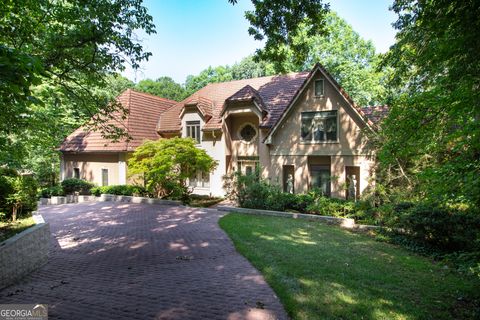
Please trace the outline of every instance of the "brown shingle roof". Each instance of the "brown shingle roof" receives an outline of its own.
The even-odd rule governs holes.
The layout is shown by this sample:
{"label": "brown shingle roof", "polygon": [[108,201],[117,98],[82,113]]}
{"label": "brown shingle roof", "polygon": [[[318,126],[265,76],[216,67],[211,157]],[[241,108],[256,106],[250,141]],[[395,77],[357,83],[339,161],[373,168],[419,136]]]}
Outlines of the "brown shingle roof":
{"label": "brown shingle roof", "polygon": [[381,105],[377,106],[367,106],[362,108],[362,111],[365,116],[371,121],[375,124],[377,125],[387,116],[389,111],[389,107],[386,105]]}
{"label": "brown shingle roof", "polygon": [[86,132],[84,127],[80,127],[67,137],[60,146],[59,150],[65,152],[81,152],[104,151],[114,152],[123,151],[132,151],[142,143],[146,139],[157,140],[159,137],[156,131],[156,127],[160,114],[178,102],[128,89],[116,98],[129,112],[126,119],[111,120],[107,122],[127,131],[132,138],[129,142],[123,139],[118,142],[113,142],[103,137],[100,132],[92,131]]}
{"label": "brown shingle roof", "polygon": [[[248,102],[255,101],[262,110],[263,111],[267,112],[268,110],[264,103],[262,98],[258,91],[253,88],[249,85],[247,85],[244,87],[228,98],[227,97],[225,106],[239,102]],[[222,115],[225,110],[223,108]]]}
{"label": "brown shingle roof", "polygon": [[[225,105],[227,98],[231,97],[240,90],[248,85],[258,93],[269,115],[262,122],[259,126],[266,127],[270,127],[276,123],[300,88],[309,75],[309,72],[300,72],[283,75],[270,76],[219,83],[213,83],[206,86],[193,94],[188,98],[168,110],[161,115],[158,127],[159,133],[174,132],[178,132],[181,128],[180,116],[186,102],[197,99],[201,97],[210,99],[213,105],[212,118],[207,121],[203,129],[208,130],[221,129],[221,113]],[[249,89],[243,89],[246,91],[252,91]]]}

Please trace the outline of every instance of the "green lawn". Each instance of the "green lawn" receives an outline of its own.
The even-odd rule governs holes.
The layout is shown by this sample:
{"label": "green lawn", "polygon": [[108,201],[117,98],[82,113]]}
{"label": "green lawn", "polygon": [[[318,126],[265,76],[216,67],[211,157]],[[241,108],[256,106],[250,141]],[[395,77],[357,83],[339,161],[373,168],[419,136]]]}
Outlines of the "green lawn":
{"label": "green lawn", "polygon": [[17,219],[17,221],[13,223],[14,222],[0,222],[0,242],[1,242],[30,227],[34,225],[35,223],[32,217],[28,217],[28,218],[21,219]]}
{"label": "green lawn", "polygon": [[378,242],[367,235],[349,232],[342,229],[313,222],[282,218],[243,215],[231,213],[220,220],[220,225],[232,239],[238,251],[246,257],[264,276],[281,300],[290,316],[295,319],[472,319],[480,316],[478,312],[480,289],[480,280],[471,278],[465,279],[426,258],[414,254],[402,248],[385,243]]}

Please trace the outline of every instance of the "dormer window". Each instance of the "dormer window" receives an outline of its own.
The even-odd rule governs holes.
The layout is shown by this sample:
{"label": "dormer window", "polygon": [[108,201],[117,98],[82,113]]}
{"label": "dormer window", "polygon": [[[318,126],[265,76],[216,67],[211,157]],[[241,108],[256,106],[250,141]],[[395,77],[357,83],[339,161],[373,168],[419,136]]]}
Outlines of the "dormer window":
{"label": "dormer window", "polygon": [[323,97],[324,95],[324,80],[322,79],[318,79],[314,81],[315,95],[317,97]]}
{"label": "dormer window", "polygon": [[186,136],[191,138],[197,141],[198,144],[202,143],[201,142],[200,122],[201,121],[187,121],[186,124]]}

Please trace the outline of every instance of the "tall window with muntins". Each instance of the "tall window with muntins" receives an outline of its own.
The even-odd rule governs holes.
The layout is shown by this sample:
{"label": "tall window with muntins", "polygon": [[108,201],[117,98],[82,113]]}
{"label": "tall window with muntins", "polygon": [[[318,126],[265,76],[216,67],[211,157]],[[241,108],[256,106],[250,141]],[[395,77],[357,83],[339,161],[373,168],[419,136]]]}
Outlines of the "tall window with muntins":
{"label": "tall window with muntins", "polygon": [[314,85],[315,91],[315,95],[316,97],[320,97],[324,96],[324,80],[322,79],[317,79],[319,80],[315,80]]}
{"label": "tall window with muntins", "polygon": [[242,140],[246,142],[250,142],[256,137],[257,133],[256,129],[250,124],[247,124],[243,126],[240,131],[240,136]]}
{"label": "tall window with muntins", "polygon": [[186,124],[186,136],[189,137],[190,137],[197,141],[198,144],[202,143],[201,142],[200,122],[201,121],[187,121]]}
{"label": "tall window with muntins", "polygon": [[302,112],[301,117],[301,140],[307,142],[336,142],[338,139],[337,110],[333,110],[331,111],[306,112]]}
{"label": "tall window with muntins", "polygon": [[102,170],[101,168],[102,176],[102,186],[108,186],[109,183],[108,178],[108,169],[103,168]]}
{"label": "tall window with muntins", "polygon": [[189,186],[192,187],[197,187],[206,188],[210,187],[210,175],[208,172],[198,171],[189,177]]}

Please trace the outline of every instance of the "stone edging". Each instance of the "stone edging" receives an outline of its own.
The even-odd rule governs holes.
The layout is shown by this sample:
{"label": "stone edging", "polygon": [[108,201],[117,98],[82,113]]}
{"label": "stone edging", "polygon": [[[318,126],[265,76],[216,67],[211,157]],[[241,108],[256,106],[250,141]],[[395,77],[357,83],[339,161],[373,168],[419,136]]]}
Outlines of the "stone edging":
{"label": "stone edging", "polygon": [[273,216],[293,218],[296,219],[302,219],[320,221],[330,224],[338,225],[345,228],[353,229],[355,225],[354,219],[348,218],[341,218],[329,216],[323,216],[306,214],[298,213],[292,213],[277,211],[242,208],[226,206],[218,206],[217,209],[221,211],[228,211],[248,214]]}
{"label": "stone edging", "polygon": [[168,205],[179,205],[183,204],[179,201],[173,200],[169,200],[154,198],[127,196],[107,194],[101,194],[100,197],[80,195],[78,196],[54,196],[50,198],[41,198],[38,204],[45,205],[52,205],[72,203],[95,202],[106,202],[111,201],[131,203],[159,204]]}
{"label": "stone edging", "polygon": [[48,223],[43,222],[35,225],[11,237],[0,243],[0,289],[8,286],[28,275],[34,270],[40,267],[48,262],[48,253],[50,242],[50,228]]}

